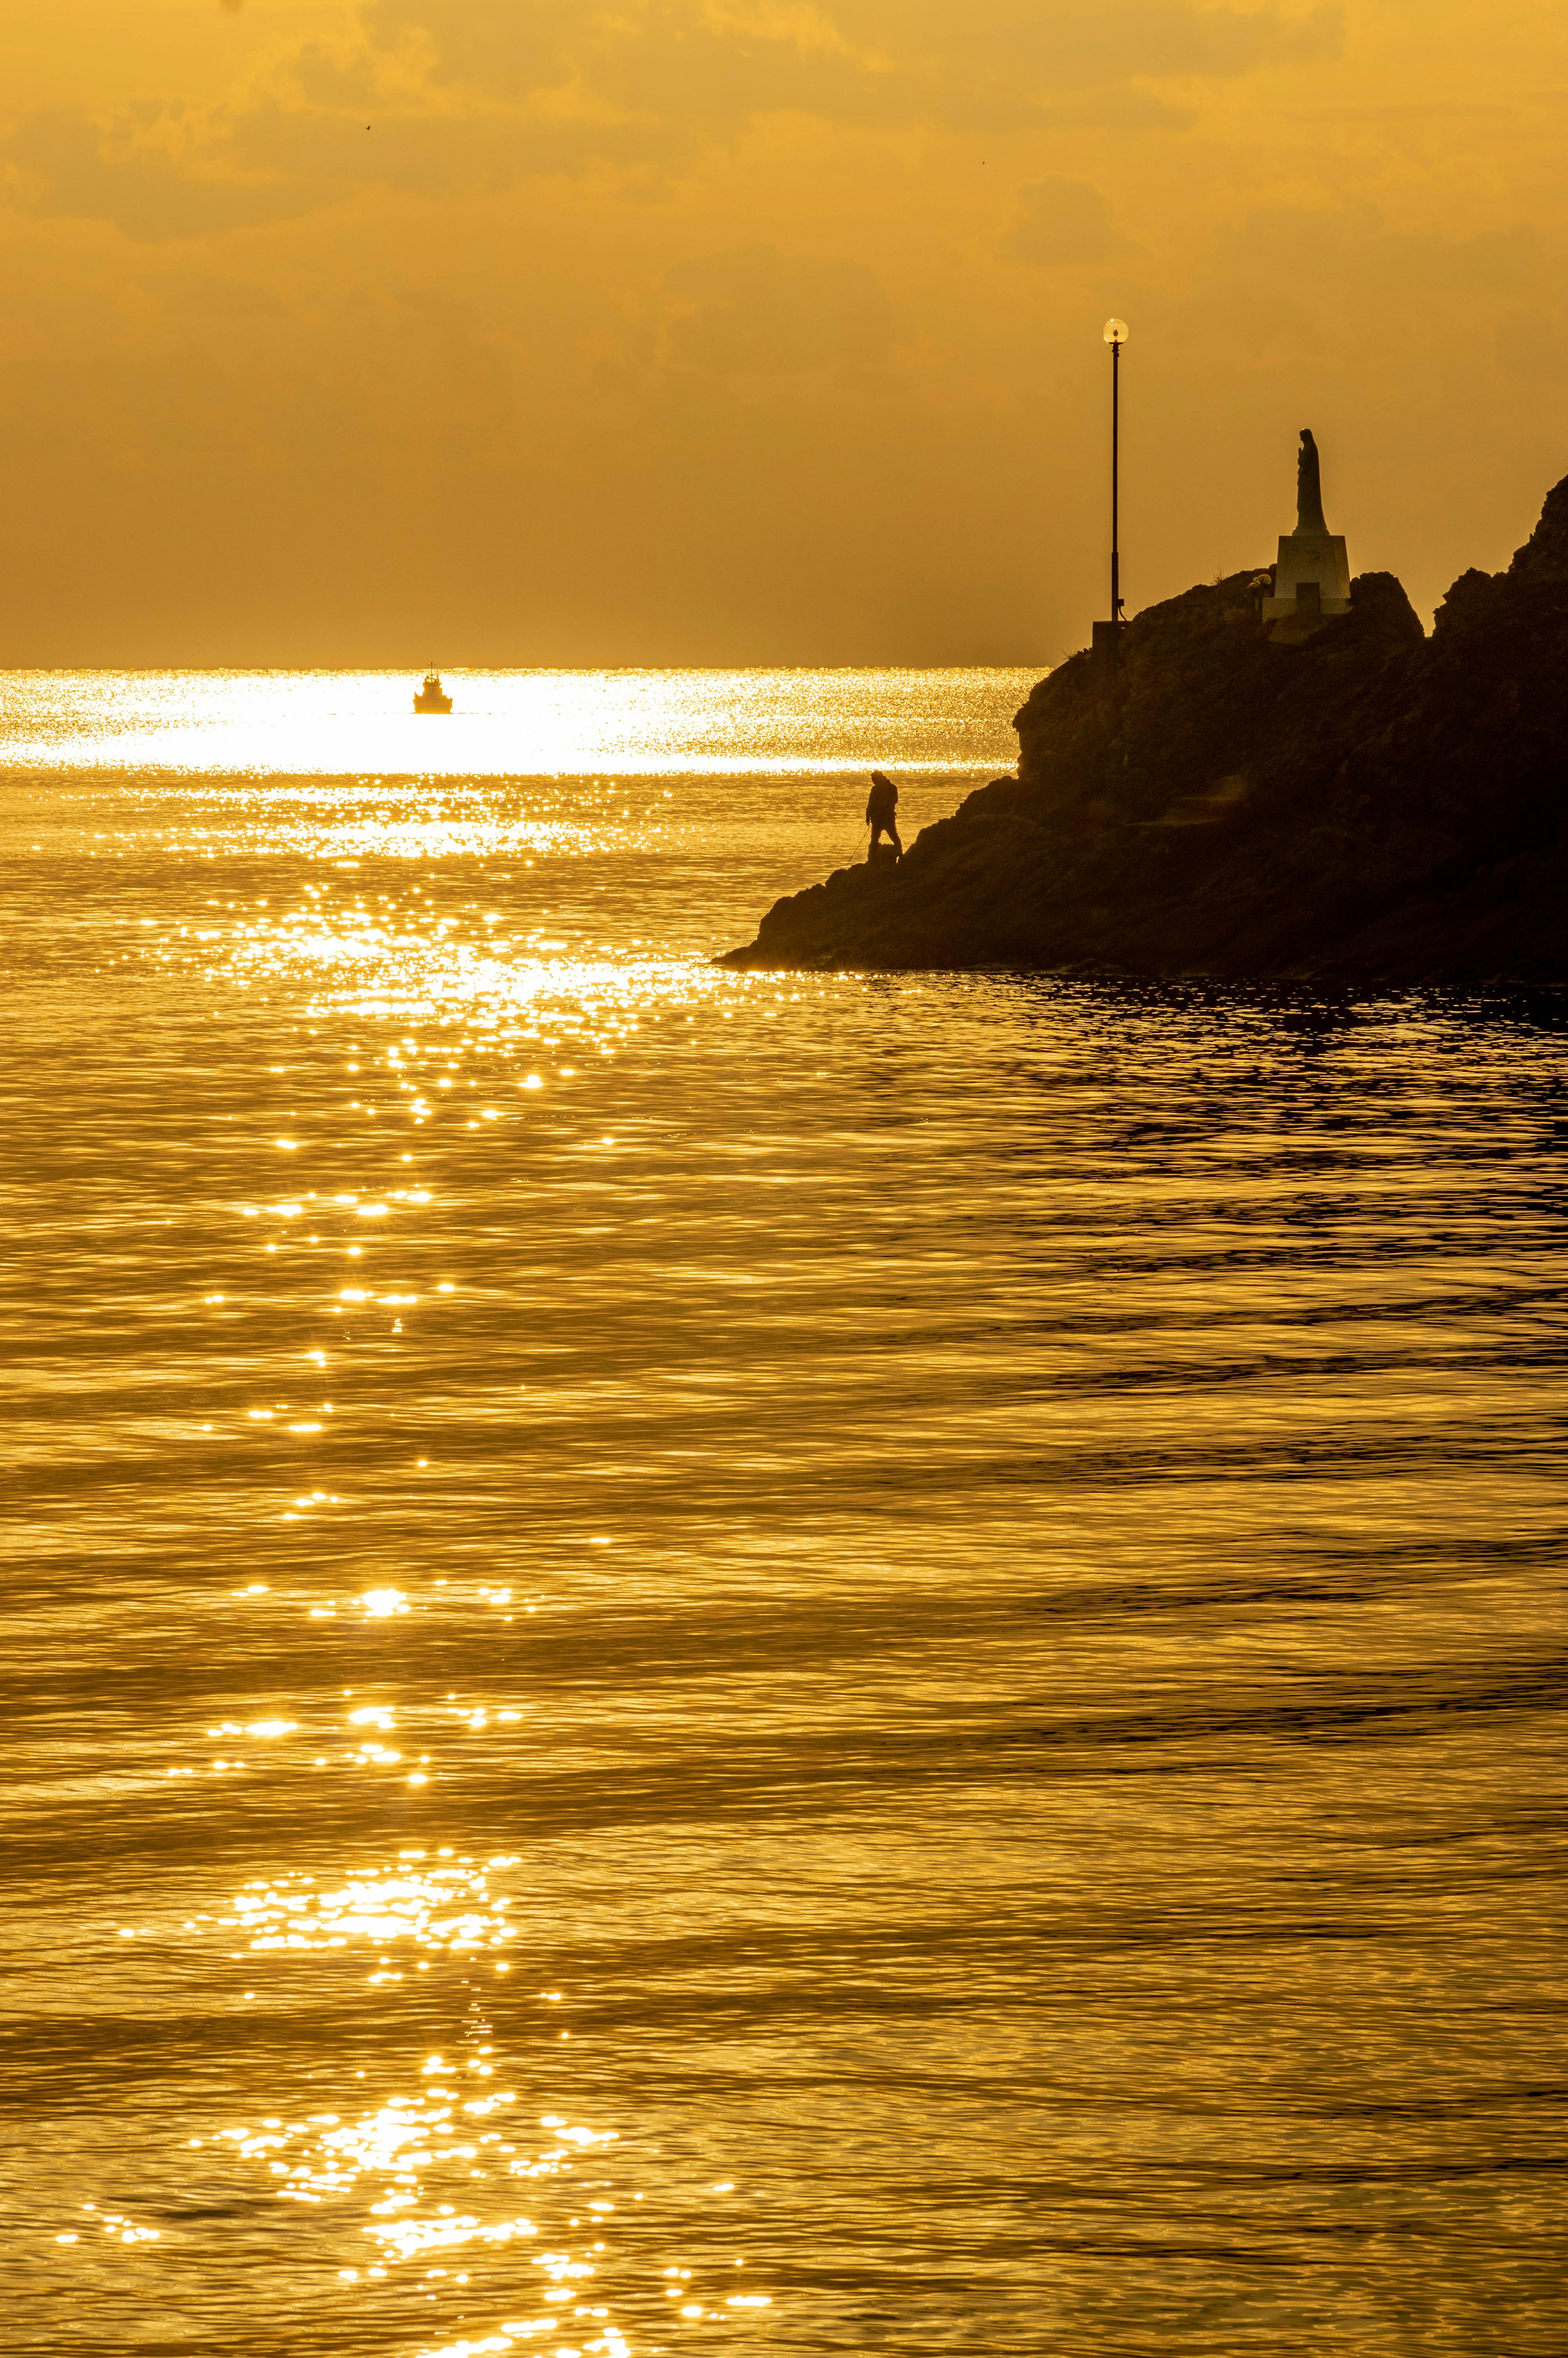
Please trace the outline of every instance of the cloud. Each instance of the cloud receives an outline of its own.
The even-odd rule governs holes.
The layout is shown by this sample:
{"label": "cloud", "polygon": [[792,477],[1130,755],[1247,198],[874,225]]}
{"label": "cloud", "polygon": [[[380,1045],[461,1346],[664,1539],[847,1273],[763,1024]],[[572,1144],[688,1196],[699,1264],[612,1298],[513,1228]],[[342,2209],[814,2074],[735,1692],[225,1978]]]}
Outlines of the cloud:
{"label": "cloud", "polygon": [[1435,293],[1472,294],[1518,288],[1534,277],[1542,259],[1540,234],[1523,222],[1460,238],[1438,232],[1390,231],[1378,207],[1367,202],[1328,208],[1275,206],[1254,209],[1238,229],[1220,238],[1217,250],[1223,264],[1234,270],[1271,278],[1329,277],[1354,268],[1359,279],[1373,269],[1380,293],[1417,302]]}
{"label": "cloud", "polygon": [[554,85],[568,78],[577,55],[601,46],[611,13],[578,0],[370,0],[359,14],[367,45],[377,53],[418,53],[435,81],[471,84],[494,101]]}
{"label": "cloud", "polygon": [[1073,178],[1051,177],[1021,189],[1019,214],[1000,247],[1004,257],[1044,267],[1060,267],[1098,264],[1129,252],[1126,243],[1115,230],[1105,197],[1092,183]]}
{"label": "cloud", "polygon": [[373,185],[433,195],[507,188],[536,177],[687,169],[706,147],[733,144],[753,123],[794,115],[844,128],[1183,127],[1192,110],[1155,85],[1237,77],[1267,63],[1304,61],[1333,52],[1343,37],[1337,0],[1271,0],[1247,7],[1209,0],[977,0],[961,11],[948,0],[366,0],[342,41],[303,40],[243,96],[208,110],[152,106],[102,123],[77,110],[34,114],[0,144],[17,200],[38,214],[110,221],[135,241],[195,238],[299,216]]}
{"label": "cloud", "polygon": [[849,261],[785,255],[773,246],[753,243],[676,266],[666,281],[676,299],[689,306],[672,321],[665,342],[672,363],[719,378],[746,373],[784,378],[826,369],[849,370],[885,367],[903,338],[899,316],[873,271]]}
{"label": "cloud", "polygon": [[281,319],[287,315],[287,307],[273,289],[249,281],[222,276],[195,273],[174,279],[169,287],[169,300],[178,308],[222,319]]}
{"label": "cloud", "polygon": [[1543,285],[1547,263],[1539,232],[1524,222],[1465,235],[1390,229],[1376,206],[1366,202],[1330,208],[1261,207],[1216,239],[1205,284],[1189,308],[1188,328],[1313,359],[1344,352],[1411,348],[1428,336],[1436,319],[1464,323],[1466,335],[1502,301]]}
{"label": "cloud", "polygon": [[313,207],[321,192],[298,184],[286,187],[236,178],[227,165],[222,139],[194,140],[178,116],[166,117],[148,127],[127,116],[103,127],[75,110],[39,111],[24,121],[0,146],[0,156],[11,168],[12,187],[27,210],[46,216],[107,220],[135,240],[147,242],[197,237],[277,221]]}
{"label": "cloud", "polygon": [[1035,0],[976,0],[960,11],[947,0],[839,0],[837,19],[856,40],[919,63],[929,80],[957,77],[997,92],[1021,85],[1037,103],[1060,90],[1195,78],[1230,79],[1268,63],[1305,61],[1336,53],[1344,40],[1344,12],[1337,0],[1306,0],[1306,4],[1236,6],[1211,0],[1059,0],[1049,7]]}
{"label": "cloud", "polygon": [[1345,33],[1341,0],[1271,0],[1249,7],[1206,0],[979,0],[960,10],[948,0],[625,0],[597,7],[579,0],[371,0],[361,19],[370,45],[386,53],[419,52],[436,83],[466,86],[493,103],[553,89],[712,132],[734,131],[759,116],[797,114],[842,124],[905,124],[924,121],[976,129],[1056,120],[1069,100],[1077,121],[1108,109],[1123,123],[1173,119],[1145,86],[1163,80],[1230,79],[1272,62],[1304,62],[1339,52]]}
{"label": "cloud", "polygon": [[[35,216],[106,221],[137,243],[199,239],[294,219],[347,200],[359,188],[378,187],[434,198],[510,189],[529,178],[580,175],[600,163],[635,171],[671,160],[672,145],[657,124],[632,121],[587,122],[525,109],[464,113],[382,101],[345,68],[330,106],[304,103],[292,89],[265,91],[242,106],[195,113],[176,107],[97,121],[80,110],[52,110],[29,115],[0,145],[14,200]],[[319,58],[306,57],[306,80],[320,87],[327,78]]]}
{"label": "cloud", "polygon": [[1496,330],[1496,347],[1498,367],[1508,375],[1535,381],[1541,384],[1560,386],[1568,369],[1568,337],[1562,323],[1538,308],[1530,312],[1512,310],[1498,322]]}
{"label": "cloud", "polygon": [[872,660],[1073,644],[1100,591],[1105,312],[1130,316],[1126,589],[1136,603],[1260,557],[1289,514],[1297,426],[1321,428],[1334,517],[1359,565],[1394,564],[1420,600],[1471,562],[1505,563],[1563,459],[1558,374],[1568,342],[1560,258],[1568,232],[1553,103],[1561,0],[1525,0],[1499,36],[1456,0],[1396,0],[1419,38],[1344,43],[1342,14],[1321,0],[261,0],[217,27],[218,0],[131,10],[78,0],[38,9],[0,120],[5,439],[21,449],[0,619],[38,660],[378,661],[435,643],[501,662]]}

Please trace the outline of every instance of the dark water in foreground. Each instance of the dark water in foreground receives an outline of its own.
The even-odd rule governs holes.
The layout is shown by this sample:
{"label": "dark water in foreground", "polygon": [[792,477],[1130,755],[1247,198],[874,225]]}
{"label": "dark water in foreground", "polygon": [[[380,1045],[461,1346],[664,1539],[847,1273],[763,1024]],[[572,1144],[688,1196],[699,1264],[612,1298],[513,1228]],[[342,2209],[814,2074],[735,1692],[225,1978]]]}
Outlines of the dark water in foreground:
{"label": "dark water in foreground", "polygon": [[406,682],[10,680],[5,688],[7,1303],[7,2352],[726,2353],[1559,2353],[1565,2345],[1563,1873],[1564,1036],[1560,1008],[1418,998],[1341,1006],[998,977],[731,977],[699,962],[853,846],[867,762],[903,767],[916,825],[1006,763],[1016,674],[459,682],[461,732],[380,719]]}

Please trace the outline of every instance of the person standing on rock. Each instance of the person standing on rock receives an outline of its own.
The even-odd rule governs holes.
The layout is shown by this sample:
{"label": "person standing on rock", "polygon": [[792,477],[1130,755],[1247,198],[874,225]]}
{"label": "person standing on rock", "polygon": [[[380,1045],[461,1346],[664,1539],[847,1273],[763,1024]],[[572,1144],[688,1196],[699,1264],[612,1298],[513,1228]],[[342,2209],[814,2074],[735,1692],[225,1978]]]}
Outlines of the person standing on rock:
{"label": "person standing on rock", "polygon": [[866,809],[866,818],[871,829],[869,857],[874,857],[881,836],[885,832],[891,840],[895,857],[902,857],[902,845],[896,827],[895,815],[898,795],[896,784],[881,770],[871,772],[872,782]]}

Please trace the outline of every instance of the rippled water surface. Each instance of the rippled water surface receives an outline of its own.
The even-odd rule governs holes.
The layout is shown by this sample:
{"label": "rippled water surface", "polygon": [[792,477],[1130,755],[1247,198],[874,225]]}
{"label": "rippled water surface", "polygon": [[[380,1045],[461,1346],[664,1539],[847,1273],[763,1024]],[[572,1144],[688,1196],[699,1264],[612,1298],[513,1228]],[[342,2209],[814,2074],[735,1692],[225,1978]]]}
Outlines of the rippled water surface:
{"label": "rippled water surface", "polygon": [[1559,2353],[1568,2342],[1563,2274],[1563,1036],[1560,1006],[1412,997],[1346,1003],[1008,976],[735,976],[709,965],[770,903],[855,851],[869,764],[895,769],[914,827],[1011,763],[1020,674],[457,676],[452,720],[413,719],[400,677],[10,676],[4,687],[6,1458],[7,2353]]}

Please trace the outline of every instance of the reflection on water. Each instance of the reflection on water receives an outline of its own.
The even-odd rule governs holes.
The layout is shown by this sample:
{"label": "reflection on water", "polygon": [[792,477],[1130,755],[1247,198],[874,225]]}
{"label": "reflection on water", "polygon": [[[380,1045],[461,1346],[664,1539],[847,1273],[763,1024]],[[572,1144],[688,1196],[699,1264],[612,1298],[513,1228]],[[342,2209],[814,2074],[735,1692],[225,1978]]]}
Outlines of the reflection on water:
{"label": "reflection on water", "polygon": [[16,769],[182,770],[236,777],[328,775],[362,794],[395,778],[568,777],[611,770],[634,777],[840,773],[892,758],[906,773],[1014,763],[1007,724],[1034,677],[1025,671],[619,671],[449,673],[451,716],[415,715],[409,679],[388,673],[45,673],[8,676],[6,758]]}
{"label": "reflection on water", "polygon": [[1016,677],[844,676],[684,683],[635,675],[644,772],[598,740],[575,778],[497,765],[434,795],[382,754],[335,773],[330,711],[363,712],[364,683],[31,683],[14,698],[5,1125],[11,1197],[6,1862],[12,1934],[11,2338],[19,2353],[748,2351],[1555,2353],[1562,2345],[1559,2012],[1563,1034],[1556,1007],[1411,998],[1350,1003],[991,976],[730,976],[701,959],[855,842],[867,759],[908,771],[918,824],[998,763]]}

